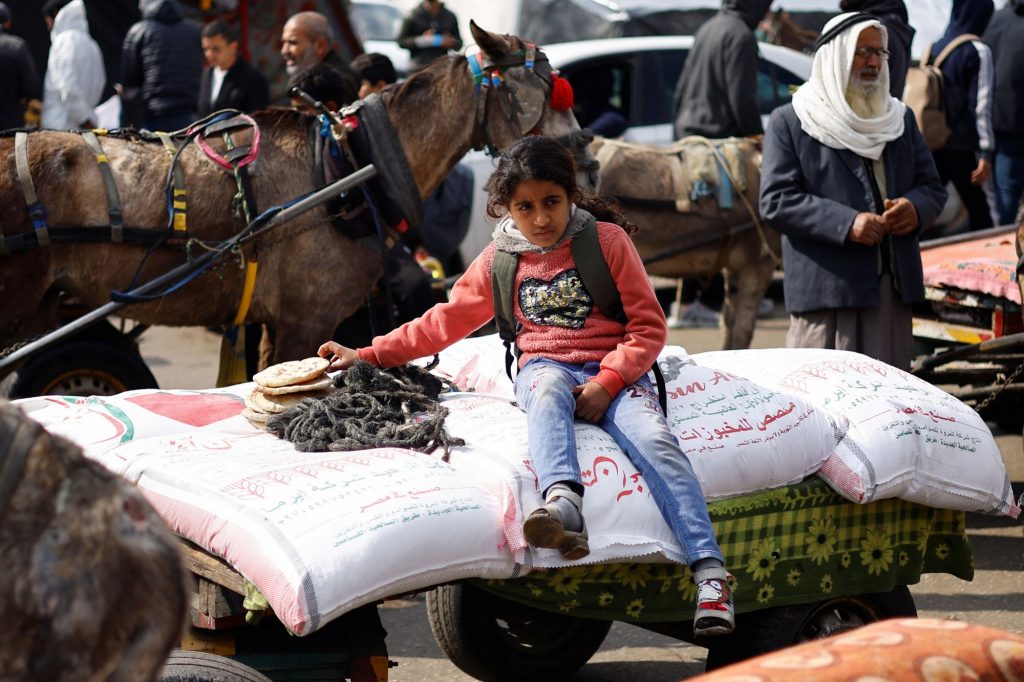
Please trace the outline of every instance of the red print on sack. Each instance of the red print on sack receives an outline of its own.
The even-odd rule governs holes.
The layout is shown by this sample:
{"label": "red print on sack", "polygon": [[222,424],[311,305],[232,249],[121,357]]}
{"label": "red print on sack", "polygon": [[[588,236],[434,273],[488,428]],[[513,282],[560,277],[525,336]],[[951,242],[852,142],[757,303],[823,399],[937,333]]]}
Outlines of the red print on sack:
{"label": "red print on sack", "polygon": [[620,485],[621,489],[614,498],[618,501],[625,497],[631,495],[635,492],[639,494],[644,493],[643,479],[640,473],[627,474],[621,470],[615,460],[606,456],[598,456],[594,460],[590,469],[582,471],[583,486],[591,487],[599,483],[602,477],[617,481],[621,478]]}
{"label": "red print on sack", "polygon": [[201,393],[183,394],[155,392],[135,396],[127,397],[126,400],[142,408],[161,416],[196,427],[202,427],[240,414],[244,407],[244,403],[241,398],[227,394],[207,394]]}

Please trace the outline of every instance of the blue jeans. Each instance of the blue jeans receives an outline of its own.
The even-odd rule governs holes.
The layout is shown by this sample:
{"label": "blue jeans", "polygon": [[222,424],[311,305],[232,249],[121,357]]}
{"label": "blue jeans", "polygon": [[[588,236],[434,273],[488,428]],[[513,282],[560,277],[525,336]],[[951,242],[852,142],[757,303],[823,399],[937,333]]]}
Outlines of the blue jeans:
{"label": "blue jeans", "polygon": [[994,182],[999,220],[999,225],[1006,225],[1015,224],[1024,187],[1024,153],[1009,153],[996,151],[994,162]]}
{"label": "blue jeans", "polygon": [[[643,476],[661,513],[678,540],[688,566],[705,557],[723,560],[710,520],[704,495],[690,463],[669,429],[649,379],[645,375],[634,384],[625,388],[615,397],[598,425],[611,435]],[[532,360],[518,372],[515,383],[516,399],[527,415],[529,449],[540,483],[542,493],[558,481],[582,482],[576,447],[574,424],[575,399],[571,390],[597,374],[600,368],[597,361],[575,366],[539,357]]]}

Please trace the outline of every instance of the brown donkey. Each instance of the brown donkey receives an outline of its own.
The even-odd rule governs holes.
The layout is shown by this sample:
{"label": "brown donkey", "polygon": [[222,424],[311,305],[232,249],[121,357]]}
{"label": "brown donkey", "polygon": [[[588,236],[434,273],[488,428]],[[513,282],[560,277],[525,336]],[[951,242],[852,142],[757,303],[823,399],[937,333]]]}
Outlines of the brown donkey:
{"label": "brown donkey", "polygon": [[[364,299],[382,271],[379,257],[369,210],[334,227],[326,209],[320,206],[244,246],[241,255],[226,260],[177,291],[155,302],[133,303],[117,314],[146,323],[175,326],[231,324],[239,308],[245,274],[240,256],[258,260],[254,294],[245,320],[267,324],[276,340],[270,363],[309,356]],[[473,25],[472,32],[480,51],[479,57],[458,55],[444,57],[389,91],[383,99],[397,141],[405,155],[418,195],[427,197],[469,148],[487,143],[498,150],[525,134],[563,135],[579,129],[571,112],[550,108],[551,70],[542,53],[517,37],[491,34]],[[146,246],[108,243],[54,243],[0,257],[0,349],[56,326],[58,298],[65,293],[93,308],[108,302],[112,291],[127,290],[147,250]],[[106,189],[94,152],[78,133],[43,131],[28,134],[27,165],[49,227],[100,227],[110,225]],[[314,190],[312,117],[285,110],[256,113],[262,134],[260,154],[250,168],[252,194],[260,209],[281,205]],[[163,231],[168,222],[165,194],[170,160],[160,143],[113,134],[101,140],[120,198],[124,225]],[[244,225],[231,209],[237,190],[235,175],[214,164],[196,145],[187,145],[179,155],[188,201],[188,222],[194,250],[229,239]],[[10,245],[12,235],[33,232],[22,181],[17,170],[14,138],[0,137],[0,225]],[[157,249],[146,259],[138,282],[144,282],[184,262],[181,249]],[[471,66],[494,78],[495,86],[483,87]]]}

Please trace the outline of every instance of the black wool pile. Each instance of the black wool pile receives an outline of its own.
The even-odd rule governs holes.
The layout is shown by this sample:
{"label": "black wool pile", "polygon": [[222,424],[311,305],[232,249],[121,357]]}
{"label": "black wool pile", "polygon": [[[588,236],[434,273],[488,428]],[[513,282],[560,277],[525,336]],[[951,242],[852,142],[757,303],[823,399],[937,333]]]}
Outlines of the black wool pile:
{"label": "black wool pile", "polygon": [[448,461],[451,447],[464,445],[464,440],[450,436],[443,425],[449,411],[438,403],[438,396],[449,387],[444,381],[421,368],[410,365],[384,370],[363,361],[358,362],[334,378],[335,391],[326,397],[306,399],[289,411],[272,417],[267,423],[267,430],[281,438],[292,442],[299,451],[344,451],[393,446],[428,452],[443,448],[443,460]]}

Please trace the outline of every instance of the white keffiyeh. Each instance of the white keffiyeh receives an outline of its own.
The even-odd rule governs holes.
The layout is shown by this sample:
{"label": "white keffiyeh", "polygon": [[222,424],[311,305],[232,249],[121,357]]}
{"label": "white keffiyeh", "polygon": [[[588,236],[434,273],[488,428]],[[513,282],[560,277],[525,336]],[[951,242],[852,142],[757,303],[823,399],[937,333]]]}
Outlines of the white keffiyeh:
{"label": "white keffiyeh", "polygon": [[[854,24],[835,38],[821,46],[814,55],[810,80],[798,89],[791,100],[803,131],[829,148],[850,150],[861,156],[875,160],[880,158],[886,144],[903,135],[905,106],[901,101],[889,95],[889,70],[887,62],[883,60],[878,80],[885,104],[884,113],[872,118],[863,118],[854,112],[847,100],[846,93],[858,38],[863,29],[874,27],[881,31],[883,48],[888,45],[886,28],[878,21],[870,20]],[[842,14],[829,21],[822,30],[823,34],[852,14]]]}

